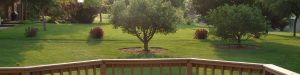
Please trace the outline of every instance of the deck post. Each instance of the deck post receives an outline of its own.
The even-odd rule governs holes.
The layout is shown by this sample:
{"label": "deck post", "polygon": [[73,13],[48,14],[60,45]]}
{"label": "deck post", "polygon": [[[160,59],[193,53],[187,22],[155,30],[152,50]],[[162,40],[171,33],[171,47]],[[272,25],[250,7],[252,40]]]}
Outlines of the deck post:
{"label": "deck post", "polygon": [[187,60],[187,75],[192,75],[192,62],[191,64],[190,60]]}
{"label": "deck post", "polygon": [[100,70],[101,75],[106,75],[106,65],[102,60],[102,64],[100,64],[100,66],[101,72]]}

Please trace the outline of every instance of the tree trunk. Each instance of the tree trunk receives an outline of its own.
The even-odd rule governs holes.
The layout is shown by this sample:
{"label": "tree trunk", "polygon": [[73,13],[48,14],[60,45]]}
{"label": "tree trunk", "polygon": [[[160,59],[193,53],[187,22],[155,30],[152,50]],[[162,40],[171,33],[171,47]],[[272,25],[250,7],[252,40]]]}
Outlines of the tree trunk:
{"label": "tree trunk", "polygon": [[0,26],[2,24],[2,20],[0,15]]}
{"label": "tree trunk", "polygon": [[43,12],[42,13],[42,17],[43,29],[45,31],[47,31],[45,19],[45,16]]}
{"label": "tree trunk", "polygon": [[238,48],[241,48],[242,47],[241,42],[241,36],[238,36],[237,40],[238,46]]}
{"label": "tree trunk", "polygon": [[296,19],[294,20],[294,24],[293,37],[296,37],[297,29],[296,31],[297,27],[296,29],[297,25],[296,27],[297,23],[297,21],[299,17],[300,14],[296,14]]}
{"label": "tree trunk", "polygon": [[144,51],[145,53],[149,53],[150,52],[148,43],[150,42],[147,41],[142,42],[144,43]]}
{"label": "tree trunk", "polygon": [[101,10],[99,14],[100,18],[98,19],[100,19],[100,23],[102,23],[102,14]]}

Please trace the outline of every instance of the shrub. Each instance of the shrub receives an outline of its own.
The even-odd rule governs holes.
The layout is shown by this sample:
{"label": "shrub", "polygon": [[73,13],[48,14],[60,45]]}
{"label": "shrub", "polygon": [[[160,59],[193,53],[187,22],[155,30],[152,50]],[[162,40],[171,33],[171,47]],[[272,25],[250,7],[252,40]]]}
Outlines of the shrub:
{"label": "shrub", "polygon": [[102,39],[104,34],[103,29],[100,27],[93,27],[95,28],[91,29],[90,34],[90,38],[98,39]]}
{"label": "shrub", "polygon": [[38,28],[30,27],[29,27],[25,29],[25,37],[30,37],[28,38],[35,37],[36,37],[38,30]]}
{"label": "shrub", "polygon": [[205,29],[197,29],[195,33],[195,34],[194,38],[197,39],[206,39],[208,36],[208,31]]}
{"label": "shrub", "polygon": [[92,23],[97,16],[99,12],[99,8],[97,7],[85,7],[81,4],[79,4],[76,11],[73,13],[71,13],[71,22],[74,23]]}

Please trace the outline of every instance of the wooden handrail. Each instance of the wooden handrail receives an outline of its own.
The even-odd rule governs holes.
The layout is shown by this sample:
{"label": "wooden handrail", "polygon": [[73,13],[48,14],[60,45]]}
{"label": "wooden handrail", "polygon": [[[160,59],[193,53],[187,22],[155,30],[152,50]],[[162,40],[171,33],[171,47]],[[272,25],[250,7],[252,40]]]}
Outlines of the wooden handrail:
{"label": "wooden handrail", "polygon": [[[131,73],[129,74],[133,75],[135,71],[133,70],[137,69],[141,69],[139,71],[141,75],[143,75],[147,70],[152,75],[163,75],[163,73],[168,72],[168,75],[172,75],[173,73],[173,69],[178,69],[178,71],[179,75],[199,75],[200,71],[202,71],[203,75],[205,75],[209,72],[214,75],[215,74],[219,73],[222,75],[226,72],[233,74],[237,71],[240,75],[244,72],[246,72],[250,75],[254,74],[267,75],[300,75],[300,74],[293,72],[275,65],[269,64],[254,63],[240,62],[213,60],[193,58],[163,58],[159,59],[102,59],[85,61],[65,63],[56,64],[42,65],[37,66],[19,67],[0,67],[0,75],[43,75],[48,74],[53,75],[59,73],[59,75],[63,75],[68,73],[68,75],[78,75],[82,73],[80,72],[85,72],[85,74],[89,74],[89,70],[93,70],[92,74],[95,75],[108,75],[106,74],[110,73],[113,75],[125,75],[125,69],[126,70],[130,70],[130,72],[126,72],[127,73]],[[117,74],[116,70],[121,70],[121,74]],[[159,73],[154,73],[154,70],[159,70]],[[73,70],[74,71],[78,72],[75,74],[73,74]],[[167,68],[170,70],[166,70],[162,68]],[[208,70],[206,69],[211,69],[211,71],[206,71]],[[150,68],[148,70],[144,69],[146,68]],[[185,72],[187,74],[181,74]],[[221,71],[216,71],[217,69]],[[202,70],[199,69],[201,68]],[[99,70],[98,72],[96,71]]]}

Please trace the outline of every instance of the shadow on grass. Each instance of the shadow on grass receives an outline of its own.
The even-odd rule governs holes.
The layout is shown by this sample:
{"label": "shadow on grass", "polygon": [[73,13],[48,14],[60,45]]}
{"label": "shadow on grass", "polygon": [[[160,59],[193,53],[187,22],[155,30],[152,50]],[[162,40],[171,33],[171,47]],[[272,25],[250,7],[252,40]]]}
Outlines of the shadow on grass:
{"label": "shadow on grass", "polygon": [[100,39],[91,39],[91,38],[87,40],[87,44],[90,45],[97,45],[99,44],[104,40]]}
{"label": "shadow on grass", "polygon": [[25,66],[21,63],[25,60],[26,60],[26,52],[29,51],[40,51],[38,50],[43,49],[43,46],[42,46],[37,43],[40,41],[36,40],[12,40],[0,39],[0,67],[8,67]]}
{"label": "shadow on grass", "polygon": [[291,70],[299,73],[300,71],[300,65],[299,67],[300,58],[299,60],[300,54],[300,45],[298,46],[294,45],[290,45],[274,42],[261,42],[263,43],[258,43],[256,44],[260,47],[258,49],[252,50],[232,50],[220,49],[216,49],[214,50],[216,55],[221,59],[231,61],[251,62],[255,63],[259,63],[274,64],[278,66],[280,66],[289,70]]}
{"label": "shadow on grass", "polygon": [[286,35],[274,34],[267,34],[273,36],[278,36],[283,38],[292,39],[300,39],[300,36],[293,37],[292,35]]}

